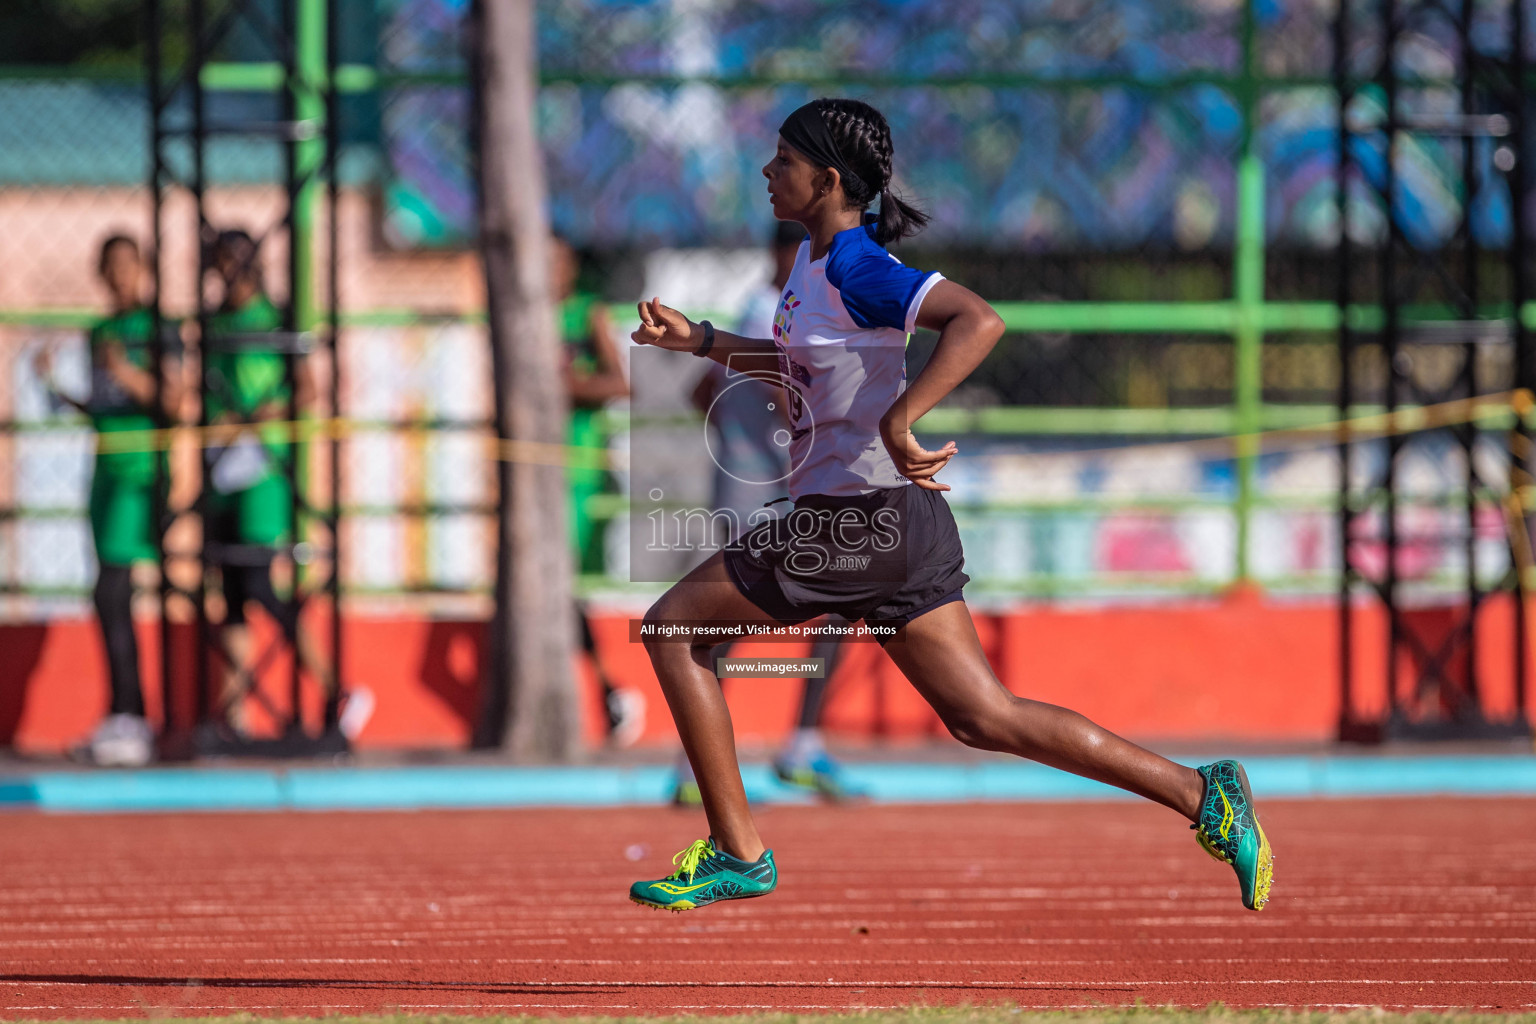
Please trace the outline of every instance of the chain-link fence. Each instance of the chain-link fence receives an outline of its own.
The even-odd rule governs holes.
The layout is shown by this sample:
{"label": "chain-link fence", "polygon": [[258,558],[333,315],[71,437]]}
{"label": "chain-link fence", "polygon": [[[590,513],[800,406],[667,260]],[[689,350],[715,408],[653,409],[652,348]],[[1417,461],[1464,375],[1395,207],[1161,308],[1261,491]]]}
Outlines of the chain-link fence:
{"label": "chain-link fence", "polygon": [[[649,293],[727,323],[767,259],[759,250],[772,225],[759,172],[784,114],[815,95],[852,94],[876,103],[892,121],[900,184],[935,216],[931,229],[899,250],[906,262],[943,271],[997,303],[1011,330],[985,365],[918,431],[960,441],[965,455],[947,471],[980,593],[1081,596],[1216,590],[1244,577],[1274,588],[1325,591],[1337,578],[1336,463],[1325,438],[1258,449],[1221,438],[1334,420],[1338,378],[1332,249],[1342,230],[1365,248],[1384,237],[1384,211],[1363,187],[1341,227],[1335,198],[1337,100],[1330,81],[1332,2],[1235,0],[914,3],[700,0],[643,3],[549,0],[539,6],[540,118],[555,228],[584,253],[585,289],[618,304]],[[470,246],[475,212],[462,4],[451,0],[378,0],[348,5],[340,268],[346,324],[341,346],[346,586],[353,595],[483,594],[490,576],[494,485],[488,457],[490,396],[479,271]],[[90,432],[48,402],[32,366],[32,352],[53,347],[60,390],[85,384],[82,331],[100,305],[93,248],[112,229],[148,234],[147,121],[143,87],[129,77],[0,69],[0,502],[0,596],[29,610],[82,596],[94,572],[85,518]],[[1505,245],[1517,211],[1500,174],[1485,174],[1476,195],[1459,194],[1461,150],[1425,142],[1398,157],[1422,245],[1457,247],[1440,229],[1468,202],[1478,245]],[[275,152],[220,142],[209,153],[225,222],[261,221],[274,202]],[[1428,21],[1410,56],[1424,85],[1401,102],[1430,111],[1446,103],[1462,57],[1440,21]],[[265,109],[259,63],[236,49],[210,85],[225,114],[256,117]],[[586,586],[620,586],[626,578],[622,493],[617,484],[585,501],[608,528],[606,573]],[[1509,0],[1471,2],[1477,45],[1507,54]],[[620,454],[627,415],[621,402],[605,418]],[[191,280],[164,283],[173,306],[191,307]],[[934,339],[917,336],[909,363],[919,367]],[[1383,377],[1367,346],[1358,372]],[[1474,158],[1492,167],[1503,157],[1487,145]]]}

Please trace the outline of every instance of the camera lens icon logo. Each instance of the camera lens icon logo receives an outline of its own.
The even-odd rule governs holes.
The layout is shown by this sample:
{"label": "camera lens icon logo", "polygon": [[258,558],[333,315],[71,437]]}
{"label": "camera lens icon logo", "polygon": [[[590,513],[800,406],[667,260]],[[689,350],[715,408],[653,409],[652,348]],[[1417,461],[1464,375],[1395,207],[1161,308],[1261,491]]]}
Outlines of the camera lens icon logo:
{"label": "camera lens icon logo", "polygon": [[800,410],[798,429],[814,441],[815,423],[797,383],[779,374],[748,376],[743,374],[716,394],[706,414],[705,441],[712,460],[722,473],[743,484],[764,485],[784,482],[809,455],[812,444],[801,444],[796,459],[792,442],[797,428],[792,427],[787,405]]}

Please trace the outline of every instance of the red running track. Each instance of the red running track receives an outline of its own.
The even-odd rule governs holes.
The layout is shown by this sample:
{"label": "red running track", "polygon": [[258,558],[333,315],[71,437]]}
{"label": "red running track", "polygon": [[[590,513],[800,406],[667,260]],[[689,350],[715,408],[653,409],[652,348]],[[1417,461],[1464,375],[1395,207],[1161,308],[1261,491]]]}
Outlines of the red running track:
{"label": "red running track", "polygon": [[759,822],[783,869],[776,895],[677,915],[638,908],[624,898],[630,880],[658,870],[703,827],[700,814],[667,810],[0,817],[0,1016],[29,1018],[209,1015],[246,1011],[290,1015],[381,1011],[582,1014],[834,1009],[918,1004],[1007,1003],[1033,1007],[1090,1007],[1108,1004],[1443,1007],[1513,1010],[1536,1007],[1536,800],[1273,801],[1261,807],[1278,855],[1274,899],[1262,915],[1241,910],[1231,870],[1208,859],[1171,813],[1139,802],[765,809]]}

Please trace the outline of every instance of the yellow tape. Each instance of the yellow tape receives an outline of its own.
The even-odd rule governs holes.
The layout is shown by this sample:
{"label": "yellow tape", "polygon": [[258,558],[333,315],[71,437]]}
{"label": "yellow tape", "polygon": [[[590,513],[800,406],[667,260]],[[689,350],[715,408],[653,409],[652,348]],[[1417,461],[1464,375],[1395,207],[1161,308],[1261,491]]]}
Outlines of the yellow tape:
{"label": "yellow tape", "polygon": [[[104,454],[131,454],[168,451],[179,437],[189,438],[199,448],[226,447],[243,433],[254,431],[264,443],[275,444],[305,443],[320,440],[343,440],[365,431],[377,430],[381,433],[390,428],[377,428],[346,418],[329,417],[286,421],[277,421],[114,431],[98,435],[98,450]],[[490,458],[511,462],[596,469],[613,468],[625,463],[624,453],[589,447],[491,437],[483,437],[482,441],[490,451]],[[426,433],[425,427],[395,428],[395,432]]]}
{"label": "yellow tape", "polygon": [[[1287,450],[1405,434],[1465,424],[1507,409],[1523,420],[1536,406],[1531,391],[1521,389],[1312,425],[1201,438],[1108,446],[1099,448],[1027,453],[1033,458],[1079,458],[1133,451],[1181,450],[1225,452],[1245,443],[1267,451]],[[252,424],[223,424],[109,432],[98,436],[98,449],[106,455],[167,451],[178,437],[191,437],[198,447],[227,446],[244,431],[255,430],[266,443],[302,443],[317,440],[342,440],[366,430],[389,430],[339,416]],[[590,469],[622,468],[627,462],[627,453],[558,443],[488,437],[483,440],[490,450],[489,457],[500,461]],[[1013,458],[1019,453],[986,453],[971,458]],[[430,428],[409,427],[393,429],[411,433],[425,432]],[[1516,444],[1530,445],[1521,435],[1515,434]]]}

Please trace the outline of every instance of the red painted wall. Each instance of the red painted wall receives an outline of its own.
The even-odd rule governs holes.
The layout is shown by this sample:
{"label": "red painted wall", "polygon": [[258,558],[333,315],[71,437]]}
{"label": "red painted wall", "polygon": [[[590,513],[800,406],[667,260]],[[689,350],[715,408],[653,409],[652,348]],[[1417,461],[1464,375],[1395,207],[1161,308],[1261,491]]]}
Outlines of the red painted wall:
{"label": "red painted wall", "polygon": [[[1076,709],[1111,729],[1134,737],[1180,740],[1225,739],[1310,743],[1331,738],[1338,716],[1337,611],[1327,602],[1283,603],[1248,595],[1205,603],[1085,609],[1029,608],[1002,615],[977,615],[978,631],[998,675],[1014,693]],[[397,618],[354,618],[346,624],[347,681],[373,689],[379,706],[358,744],[370,748],[452,748],[465,746],[477,701],[484,623]],[[45,624],[0,626],[0,742],[31,753],[56,753],[85,736],[106,708],[106,692],[101,644],[91,620],[56,620]],[[832,682],[823,720],[837,734],[899,740],[945,735],[941,724],[875,644],[851,644]],[[640,690],[650,707],[642,743],[675,743],[671,720],[642,647],[630,642],[627,616],[608,616],[593,622],[603,665],[616,684]],[[738,736],[745,745],[774,742],[791,728],[798,702],[799,681],[731,680],[725,684]],[[1485,609],[1480,657],[1486,701],[1496,710],[1508,710],[1513,703],[1512,605],[1505,600]],[[1384,622],[1379,614],[1359,612],[1355,661],[1365,685],[1355,705],[1368,714],[1384,705]],[[152,716],[158,716],[158,629],[149,621],[139,626]],[[589,666],[579,661],[586,735],[600,743],[602,730],[597,688]],[[743,644],[737,653],[787,656],[801,651],[783,644]],[[278,663],[263,684],[279,703],[285,690],[286,666]],[[179,658],[191,658],[191,632],[183,626],[172,639]],[[1449,626],[1450,612],[1426,610],[1426,627]],[[1415,667],[1404,659],[1404,679],[1412,679]]]}

